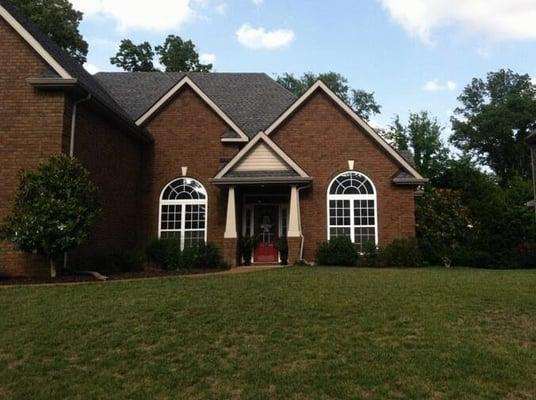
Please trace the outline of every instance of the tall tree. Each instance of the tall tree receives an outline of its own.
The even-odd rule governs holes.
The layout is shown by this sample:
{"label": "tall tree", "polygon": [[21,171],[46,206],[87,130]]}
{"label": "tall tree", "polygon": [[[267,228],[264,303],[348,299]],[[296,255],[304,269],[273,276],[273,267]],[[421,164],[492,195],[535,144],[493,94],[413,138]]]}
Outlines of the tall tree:
{"label": "tall tree", "polygon": [[157,70],[154,65],[154,57],[158,54],[160,63],[165,67],[166,72],[187,72],[191,71],[204,72],[211,72],[213,65],[200,63],[199,56],[192,41],[183,41],[179,36],[173,35],[169,35],[162,46],[157,46],[153,49],[150,43],[146,42],[136,45],[131,40],[127,39],[122,40],[118,51],[115,56],[110,59],[111,63],[120,67],[129,72],[148,71],[153,71]]}
{"label": "tall tree", "polygon": [[156,46],[155,50],[159,57],[160,63],[165,66],[167,72],[185,72],[189,71],[210,72],[213,66],[212,64],[202,64],[199,60],[199,55],[196,50],[195,45],[191,40],[184,41],[179,36],[173,35],[169,35],[162,46]]}
{"label": "tall tree", "polygon": [[300,77],[296,77],[294,74],[286,73],[276,77],[277,82],[293,93],[298,97],[305,93],[309,87],[313,85],[317,80],[321,80],[338,96],[349,105],[364,119],[368,121],[372,115],[380,113],[381,107],[375,100],[373,91],[370,93],[365,91],[350,88],[347,78],[340,74],[335,72],[331,72],[316,74],[309,72],[304,74]]}
{"label": "tall tree", "polygon": [[153,59],[155,54],[151,46],[147,41],[137,45],[128,39],[123,39],[120,44],[119,50],[116,55],[110,59],[111,63],[120,67],[129,72],[154,71]]}
{"label": "tall tree", "polygon": [[419,170],[433,182],[437,179],[444,169],[449,157],[449,151],[441,139],[442,128],[436,118],[431,117],[429,113],[425,111],[417,113],[411,113],[406,126],[401,122],[399,116],[396,116],[391,125],[385,134],[388,139],[400,150],[410,150],[413,154],[415,163]]}
{"label": "tall tree", "polygon": [[88,53],[88,44],[83,38],[79,30],[79,25],[83,17],[83,13],[74,9],[69,0],[13,0],[13,3],[19,7],[43,32],[47,34],[61,47],[80,63],[86,62],[86,57]]}
{"label": "tall tree", "polygon": [[529,151],[524,141],[530,130],[535,126],[536,118],[536,89],[528,74],[521,75],[509,70],[502,69],[496,72],[488,73],[486,79],[474,78],[458,98],[461,104],[455,111],[456,117],[452,117],[452,128],[454,132],[450,140],[455,145],[478,162],[490,168],[499,178],[501,184],[506,185],[514,176],[528,177],[530,173]]}

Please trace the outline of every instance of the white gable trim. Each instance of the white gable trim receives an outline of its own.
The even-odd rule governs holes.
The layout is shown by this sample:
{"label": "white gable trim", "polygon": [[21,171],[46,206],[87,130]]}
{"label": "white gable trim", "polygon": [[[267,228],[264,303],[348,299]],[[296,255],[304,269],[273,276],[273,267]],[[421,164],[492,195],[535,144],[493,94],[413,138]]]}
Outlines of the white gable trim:
{"label": "white gable trim", "polygon": [[318,89],[322,90],[340,107],[360,126],[383,148],[405,168],[410,173],[417,179],[425,179],[421,174],[375,131],[372,127],[361,118],[323,82],[319,80],[314,84],[294,103],[265,130],[266,135],[270,135],[273,132],[302,104]]}
{"label": "white gable trim", "polygon": [[261,131],[245,146],[240,151],[215,177],[214,179],[221,179],[246,156],[253,147],[261,140],[265,143],[284,161],[297,173],[298,173],[300,177],[305,178],[309,177],[306,172],[297,165],[287,154],[268,137],[265,133]]}
{"label": "white gable trim", "polygon": [[2,6],[0,4],[0,15],[22,38],[45,60],[54,70],[61,78],[66,79],[71,79],[72,77],[43,47],[16,19]]}
{"label": "white gable trim", "polygon": [[185,76],[171,89],[135,122],[139,127],[158,111],[163,107],[163,105],[173,97],[183,86],[188,85],[193,90],[236,132],[238,133],[241,138],[237,138],[221,139],[225,141],[248,141],[249,139],[247,135],[209,98],[188,76]]}

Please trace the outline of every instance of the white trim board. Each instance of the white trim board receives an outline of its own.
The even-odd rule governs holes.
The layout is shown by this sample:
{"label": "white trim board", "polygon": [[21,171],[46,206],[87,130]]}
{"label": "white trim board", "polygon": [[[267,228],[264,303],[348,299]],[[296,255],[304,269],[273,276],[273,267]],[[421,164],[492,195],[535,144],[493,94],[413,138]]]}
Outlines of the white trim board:
{"label": "white trim board", "polygon": [[244,156],[248,154],[251,149],[261,140],[265,143],[295,171],[300,177],[307,178],[309,177],[307,173],[296,164],[287,154],[268,137],[265,133],[261,131],[245,146],[241,149],[229,163],[213,178],[216,179],[222,179],[232,168],[238,164]]}
{"label": "white trim board", "polygon": [[389,144],[367,123],[361,118],[323,82],[318,80],[294,103],[269,126],[265,131],[268,136],[273,132],[303,104],[317,89],[321,89],[360,126],[383,148],[409,172],[417,179],[426,179]]}
{"label": "white trim board", "polygon": [[43,46],[20,24],[4,7],[0,5],[0,16],[23,38],[54,70],[61,78],[66,79],[72,79],[72,76],[51,56],[49,52],[45,50]]}
{"label": "white trim board", "polygon": [[219,116],[241,137],[239,138],[233,138],[221,139],[225,141],[236,141],[245,142],[249,140],[248,136],[234,123],[230,117],[225,114],[221,108],[208,97],[188,76],[184,76],[179,82],[164,95],[139,118],[136,120],[136,124],[140,126],[144,123],[164,106],[182,87],[186,85],[189,87],[207,103],[216,113]]}

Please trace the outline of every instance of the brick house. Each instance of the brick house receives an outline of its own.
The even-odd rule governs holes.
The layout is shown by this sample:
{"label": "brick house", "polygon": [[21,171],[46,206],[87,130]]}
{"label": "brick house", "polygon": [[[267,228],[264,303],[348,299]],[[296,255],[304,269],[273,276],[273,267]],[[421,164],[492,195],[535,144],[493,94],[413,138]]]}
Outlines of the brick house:
{"label": "brick house", "polygon": [[[0,221],[12,208],[20,170],[33,168],[54,154],[65,153],[78,158],[88,169],[99,188],[103,210],[90,241],[68,257],[70,264],[96,252],[137,247],[154,237],[176,237],[186,246],[204,240],[212,242],[221,248],[226,260],[233,265],[241,263],[236,246],[240,235],[256,235],[260,240],[253,257],[255,262],[277,262],[279,256],[273,242],[279,237],[287,236],[289,244],[289,261],[313,260],[317,243],[339,235],[347,235],[360,246],[368,240],[383,245],[397,238],[409,238],[415,235],[414,198],[417,189],[425,180],[406,157],[396,151],[376,132],[319,80],[301,98],[296,98],[265,74],[225,73],[101,73],[91,76],[6,0],[0,0]],[[0,247],[0,274],[27,275],[46,271],[44,259],[21,254],[4,242]]]}

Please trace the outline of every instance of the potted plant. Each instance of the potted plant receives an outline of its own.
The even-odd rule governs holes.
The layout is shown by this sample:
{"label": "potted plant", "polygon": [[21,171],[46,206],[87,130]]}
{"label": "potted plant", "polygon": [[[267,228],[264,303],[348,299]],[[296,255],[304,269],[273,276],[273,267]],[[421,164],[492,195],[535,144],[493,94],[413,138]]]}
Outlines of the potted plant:
{"label": "potted plant", "polygon": [[282,265],[287,265],[288,263],[288,242],[286,237],[281,237],[276,241],[276,246],[280,254],[281,264]]}
{"label": "potted plant", "polygon": [[244,261],[244,265],[248,266],[251,265],[252,253],[254,248],[256,244],[256,238],[253,236],[242,236],[240,240],[240,249],[241,255]]}

